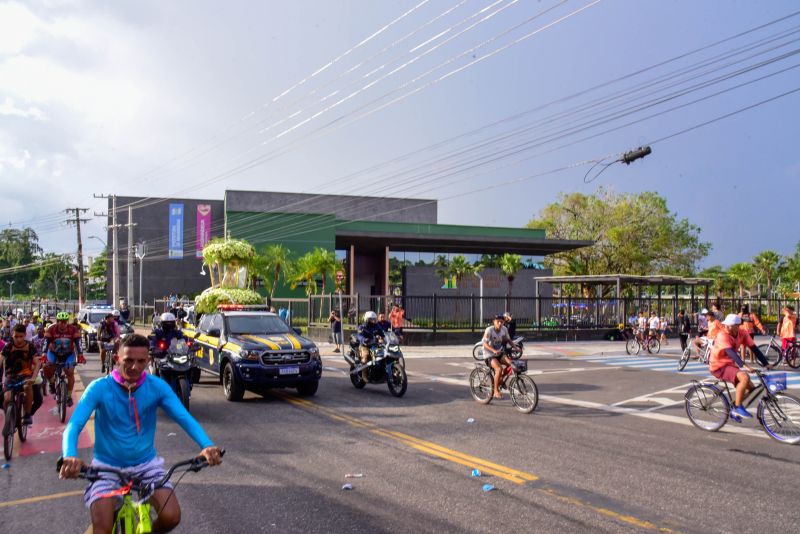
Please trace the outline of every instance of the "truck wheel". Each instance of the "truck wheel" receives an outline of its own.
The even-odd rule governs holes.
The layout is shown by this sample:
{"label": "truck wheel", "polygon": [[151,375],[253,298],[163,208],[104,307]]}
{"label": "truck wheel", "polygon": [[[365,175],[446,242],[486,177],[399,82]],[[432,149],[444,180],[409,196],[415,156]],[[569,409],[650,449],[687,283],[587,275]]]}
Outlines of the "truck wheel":
{"label": "truck wheel", "polygon": [[244,389],[243,385],[239,383],[237,379],[231,363],[226,361],[222,374],[222,383],[224,395],[228,401],[237,402],[242,401],[244,394]]}
{"label": "truck wheel", "polygon": [[316,392],[318,388],[319,380],[314,381],[301,383],[297,387],[298,394],[303,397],[313,396]]}

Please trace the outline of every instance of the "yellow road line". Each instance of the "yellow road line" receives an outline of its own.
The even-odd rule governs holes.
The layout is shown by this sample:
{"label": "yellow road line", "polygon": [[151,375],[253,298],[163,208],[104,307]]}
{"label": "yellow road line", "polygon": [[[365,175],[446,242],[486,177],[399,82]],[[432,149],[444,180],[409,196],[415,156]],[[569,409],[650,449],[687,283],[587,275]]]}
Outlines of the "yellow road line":
{"label": "yellow road line", "polygon": [[[345,422],[353,426],[364,428],[379,436],[391,439],[428,455],[440,458],[456,464],[472,468],[479,468],[486,473],[520,485],[539,480],[538,476],[473,456],[427,441],[403,433],[381,428],[374,424],[330,409],[305,399],[289,396],[281,392],[275,392],[275,395],[294,405],[319,412],[332,419]],[[667,533],[679,532],[666,527],[661,527],[649,521],[627,514],[620,513],[576,498],[560,494],[550,488],[536,488],[540,492],[577,507],[585,508],[622,523],[644,529]]]}
{"label": "yellow road line", "polygon": [[19,505],[36,503],[44,501],[68,497],[76,496],[84,494],[84,490],[77,490],[75,491],[65,492],[21,499],[12,501],[0,502],[0,508],[10,507]]}

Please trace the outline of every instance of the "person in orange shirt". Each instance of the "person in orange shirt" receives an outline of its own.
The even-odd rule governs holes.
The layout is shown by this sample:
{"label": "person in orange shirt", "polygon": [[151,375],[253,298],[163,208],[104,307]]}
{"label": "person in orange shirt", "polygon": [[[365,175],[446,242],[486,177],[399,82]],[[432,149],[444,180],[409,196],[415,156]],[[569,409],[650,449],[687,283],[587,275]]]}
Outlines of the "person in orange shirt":
{"label": "person in orange shirt", "polygon": [[401,305],[397,304],[394,304],[389,314],[389,319],[391,323],[392,329],[397,336],[402,340],[403,336],[403,332],[405,312]]}
{"label": "person in orange shirt", "polygon": [[783,308],[783,319],[778,323],[777,332],[782,341],[782,350],[786,350],[790,343],[795,341],[796,332],[797,316],[793,307],[788,305]]}
{"label": "person in orange shirt", "polygon": [[717,320],[713,311],[710,311],[704,308],[703,311],[706,318],[707,331],[704,337],[699,337],[694,340],[694,343],[699,353],[699,356],[703,356],[706,344],[713,344],[714,341],[717,334],[721,328],[721,323]]}
{"label": "person in orange shirt", "polygon": [[749,377],[748,372],[754,372],[740,357],[737,350],[742,346],[746,346],[754,353],[763,367],[770,370],[767,360],[758,348],[749,333],[740,328],[742,321],[738,315],[729,314],[721,324],[721,328],[717,333],[709,362],[709,369],[712,375],[735,386],[735,401],[730,413],[732,419],[737,422],[741,422],[742,417],[753,417],[741,404],[748,392],[755,387]]}
{"label": "person in orange shirt", "polygon": [[[746,304],[741,306],[738,316],[743,320],[740,329],[745,331],[752,337],[756,329],[763,335],[765,334],[765,330],[759,319],[755,313],[751,313],[749,309],[749,305]],[[755,362],[754,354],[742,345],[740,355],[743,361],[745,358],[748,353],[749,355],[749,362]]]}

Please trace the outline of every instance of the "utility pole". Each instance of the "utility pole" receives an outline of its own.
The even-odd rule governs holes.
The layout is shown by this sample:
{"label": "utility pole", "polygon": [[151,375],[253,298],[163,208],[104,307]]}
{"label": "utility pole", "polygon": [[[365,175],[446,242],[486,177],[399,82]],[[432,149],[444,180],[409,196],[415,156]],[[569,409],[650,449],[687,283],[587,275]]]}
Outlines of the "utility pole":
{"label": "utility pole", "polygon": [[139,262],[139,310],[142,315],[143,322],[147,322],[145,320],[142,304],[143,306],[142,278],[142,272],[144,259],[146,255],[147,251],[147,247],[146,242],[142,242],[136,244],[135,254]]}
{"label": "utility pole", "polygon": [[79,306],[83,304],[85,299],[84,288],[84,279],[83,258],[81,232],[81,224],[89,221],[91,219],[85,218],[81,219],[80,215],[88,210],[88,208],[79,208],[68,208],[64,211],[69,215],[74,213],[74,218],[67,219],[67,224],[73,224],[76,226],[77,234],[77,250],[78,272],[78,298]]}
{"label": "utility pole", "polygon": [[[132,303],[134,294],[133,263],[134,250],[133,241],[133,228],[137,224],[132,222],[132,208],[129,204],[128,209],[128,220],[125,226],[127,228],[128,236],[127,263],[127,283],[126,300],[128,303]],[[116,301],[112,304],[116,306],[117,302]]]}
{"label": "utility pole", "polygon": [[117,304],[119,292],[118,281],[118,228],[121,226],[117,224],[116,195],[99,195],[95,194],[93,198],[106,198],[111,199],[111,213],[95,213],[94,216],[107,217],[111,216],[111,225],[105,228],[112,230],[112,305]]}

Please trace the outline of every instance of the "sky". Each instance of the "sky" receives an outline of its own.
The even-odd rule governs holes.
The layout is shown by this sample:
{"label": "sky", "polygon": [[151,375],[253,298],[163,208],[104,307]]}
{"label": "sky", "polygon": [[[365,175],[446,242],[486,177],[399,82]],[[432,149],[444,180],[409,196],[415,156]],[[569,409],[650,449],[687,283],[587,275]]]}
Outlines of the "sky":
{"label": "sky", "polygon": [[[440,223],[520,227],[564,192],[593,193],[600,186],[619,192],[656,191],[665,197],[670,210],[701,228],[701,238],[714,246],[703,266],[747,261],[765,248],[790,255],[798,241],[800,71],[800,9],[797,1],[591,0],[492,0],[180,1],[97,2],[74,0],[0,2],[0,225],[34,227],[46,251],[74,252],[75,230],[64,223],[64,208],[88,208],[84,236],[104,236],[105,219],[91,216],[107,207],[95,194],[221,199],[226,189],[437,198]],[[653,154],[630,165],[614,164],[594,179],[588,179],[623,152],[650,143]],[[86,238],[85,253],[95,255],[104,247],[99,239]]]}

